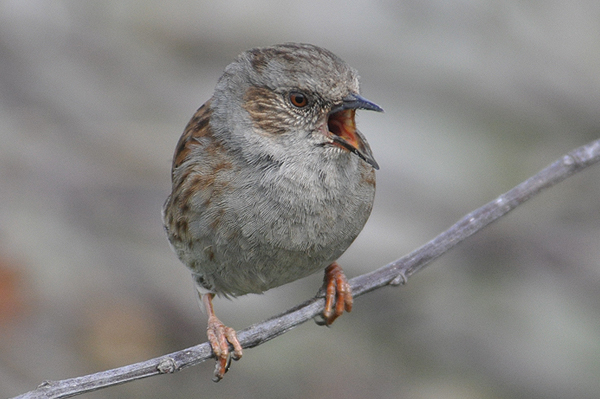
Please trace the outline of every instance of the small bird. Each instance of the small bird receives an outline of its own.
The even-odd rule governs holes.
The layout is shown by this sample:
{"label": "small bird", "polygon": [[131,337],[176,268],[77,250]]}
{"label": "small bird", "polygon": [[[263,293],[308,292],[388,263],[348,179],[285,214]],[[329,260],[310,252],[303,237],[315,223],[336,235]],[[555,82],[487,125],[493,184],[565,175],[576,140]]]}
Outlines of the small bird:
{"label": "small bird", "polygon": [[172,190],[163,207],[163,222],[171,245],[180,260],[190,269],[201,301],[208,315],[207,336],[217,361],[213,381],[220,381],[228,369],[231,361],[242,357],[242,348],[233,329],[224,325],[215,315],[212,302],[215,295],[230,297],[262,292],[307,276],[319,270],[325,270],[324,284],[326,299],[323,321],[328,325],[344,312],[352,309],[351,289],[341,268],[336,262],[358,235],[370,215],[375,195],[375,169],[379,169],[366,138],[356,129],[355,114],[357,109],[384,111],[378,105],[360,96],[357,71],[328,50],[309,44],[287,43],[269,47],[249,49],[226,67],[211,98],[196,111],[176,145],[172,166]]}

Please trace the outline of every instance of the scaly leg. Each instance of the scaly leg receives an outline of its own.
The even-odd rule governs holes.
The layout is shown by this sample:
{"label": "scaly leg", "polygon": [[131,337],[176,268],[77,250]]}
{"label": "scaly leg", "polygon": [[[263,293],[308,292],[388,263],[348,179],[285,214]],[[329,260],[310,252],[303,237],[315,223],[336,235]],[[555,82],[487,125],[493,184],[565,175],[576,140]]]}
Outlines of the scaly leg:
{"label": "scaly leg", "polygon": [[352,310],[353,300],[350,286],[344,274],[342,269],[337,262],[334,262],[325,269],[324,283],[326,291],[326,302],[324,312],[323,311],[324,324],[329,325],[333,323],[344,311],[349,312]]}
{"label": "scaly leg", "polygon": [[[228,371],[231,359],[236,360],[242,358],[242,348],[237,338],[235,330],[224,325],[216,316],[213,309],[212,300],[215,294],[209,293],[204,294],[199,294],[208,315],[208,322],[207,333],[208,339],[216,359],[215,369],[213,381],[217,382],[223,378],[224,374]],[[229,344],[233,345],[233,354],[229,350]]]}

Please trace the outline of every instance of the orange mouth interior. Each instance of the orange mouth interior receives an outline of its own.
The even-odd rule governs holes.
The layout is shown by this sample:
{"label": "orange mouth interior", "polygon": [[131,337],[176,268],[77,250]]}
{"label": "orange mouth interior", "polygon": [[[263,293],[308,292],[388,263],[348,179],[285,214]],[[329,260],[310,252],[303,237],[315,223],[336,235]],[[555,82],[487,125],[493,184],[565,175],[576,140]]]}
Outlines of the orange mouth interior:
{"label": "orange mouth interior", "polygon": [[[359,147],[358,138],[356,134],[355,113],[356,109],[347,109],[329,115],[328,122],[328,129],[330,133],[344,140],[348,144],[356,149]],[[340,148],[344,148],[346,147],[337,142],[332,143]]]}

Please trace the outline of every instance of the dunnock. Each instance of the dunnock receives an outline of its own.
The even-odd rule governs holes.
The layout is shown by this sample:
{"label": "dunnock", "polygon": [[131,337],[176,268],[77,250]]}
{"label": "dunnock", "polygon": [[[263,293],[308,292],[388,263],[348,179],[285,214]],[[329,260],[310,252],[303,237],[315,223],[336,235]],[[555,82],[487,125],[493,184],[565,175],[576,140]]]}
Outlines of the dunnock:
{"label": "dunnock", "polygon": [[[217,361],[214,380],[219,381],[228,369],[230,357],[237,361],[243,354],[234,330],[224,325],[215,315],[212,304],[213,295],[234,296],[262,292],[325,269],[326,306],[323,315],[324,323],[330,325],[344,310],[351,311],[352,299],[350,287],[336,259],[347,249],[362,229],[371,211],[375,192],[375,172],[378,167],[365,138],[355,127],[355,109],[382,111],[380,107],[360,96],[357,72],[330,51],[312,45],[290,43],[245,51],[227,67],[217,84],[213,97],[200,107],[187,126],[176,147],[172,168],[172,191],[163,208],[163,219],[170,243],[180,260],[190,268],[202,303],[208,314],[208,337]],[[229,343],[234,348],[230,355]]]}

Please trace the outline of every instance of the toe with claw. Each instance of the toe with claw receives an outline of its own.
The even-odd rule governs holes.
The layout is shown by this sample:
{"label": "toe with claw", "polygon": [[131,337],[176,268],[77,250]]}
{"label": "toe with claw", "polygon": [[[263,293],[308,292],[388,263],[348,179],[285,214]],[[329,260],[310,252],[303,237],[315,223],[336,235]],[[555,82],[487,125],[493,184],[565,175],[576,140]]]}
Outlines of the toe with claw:
{"label": "toe with claw", "polygon": [[351,288],[344,274],[342,269],[337,262],[334,262],[326,268],[324,280],[325,294],[326,301],[323,316],[323,324],[327,325],[331,325],[344,311],[349,312],[352,310],[353,301]]}
{"label": "toe with claw", "polygon": [[[237,335],[234,329],[226,326],[217,318],[212,307],[212,294],[202,295],[202,300],[209,315],[207,331],[208,340],[211,346],[216,359],[213,381],[216,382],[220,381],[228,370],[232,359],[239,360],[242,356],[242,347],[238,340]],[[233,352],[230,351],[229,345],[233,345]]]}

